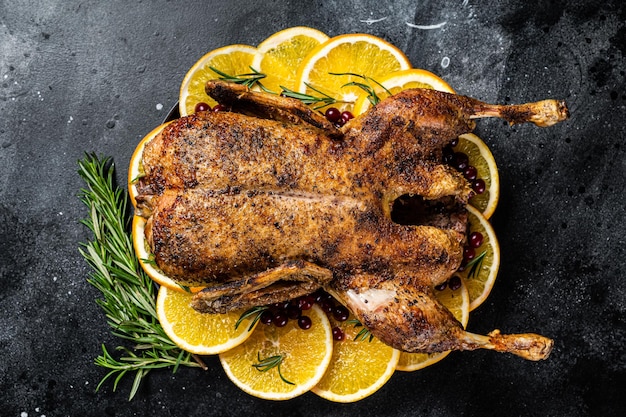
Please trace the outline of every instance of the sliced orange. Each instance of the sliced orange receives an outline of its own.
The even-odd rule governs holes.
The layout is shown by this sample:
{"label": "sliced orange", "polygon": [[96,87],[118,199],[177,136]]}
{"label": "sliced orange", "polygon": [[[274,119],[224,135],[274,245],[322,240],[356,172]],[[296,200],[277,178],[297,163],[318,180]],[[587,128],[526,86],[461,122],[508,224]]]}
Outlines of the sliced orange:
{"label": "sliced orange", "polygon": [[464,153],[468,156],[470,165],[474,166],[477,170],[477,178],[482,179],[485,183],[485,192],[481,194],[477,194],[470,199],[469,203],[480,211],[486,219],[490,219],[496,208],[499,200],[500,188],[498,169],[492,153],[486,144],[475,134],[469,133],[460,136],[458,144],[453,150]]}
{"label": "sliced orange", "polygon": [[207,53],[194,64],[189,70],[184,77],[180,88],[179,99],[179,111],[181,116],[185,116],[194,113],[196,104],[203,102],[211,106],[218,104],[207,95],[205,91],[205,85],[208,80],[218,78],[221,76],[210,68],[212,67],[222,72],[232,76],[251,73],[251,68],[252,60],[256,52],[256,48],[248,45],[235,44],[216,49]]}
{"label": "sliced orange", "polygon": [[[461,286],[457,289],[453,290],[448,286],[443,290],[434,290],[436,297],[455,317],[465,328],[469,320],[470,302],[468,290],[465,282],[461,279]],[[412,353],[402,352],[396,369],[402,371],[413,371],[424,368],[440,361],[448,355],[451,351],[446,351],[435,353]]]}
{"label": "sliced orange", "polygon": [[169,122],[155,128],[150,132],[140,141],[132,155],[130,160],[128,172],[128,187],[129,195],[132,203],[136,208],[136,197],[137,193],[136,182],[144,173],[142,163],[141,163],[143,151],[146,144],[162,131],[162,130]]}
{"label": "sliced orange", "polygon": [[227,375],[238,387],[249,394],[260,398],[274,400],[284,400],[296,397],[308,391],[320,381],[330,362],[333,350],[332,331],[328,318],[319,306],[315,305],[305,313],[313,321],[309,330],[301,330],[295,320],[290,320],[285,327],[277,327],[273,325],[258,325],[250,338],[240,345],[230,350],[220,354],[220,360]]}
{"label": "sliced orange", "polygon": [[[184,288],[167,276],[151,261],[152,257],[149,246],[145,240],[144,233],[146,219],[139,216],[134,216],[132,221],[131,232],[135,252],[142,268],[150,278],[159,284],[180,292],[195,292],[199,291],[204,287],[196,287]],[[143,175],[142,154],[146,144],[153,138],[159,134],[166,125],[172,122],[167,122],[154,129],[143,138],[137,146],[131,158],[128,173],[128,185],[129,195],[132,203],[136,208],[136,197],[138,192],[136,186],[137,179]]]}
{"label": "sliced orange", "polygon": [[146,219],[140,216],[134,216],[132,223],[132,231],[131,231],[135,253],[139,261],[142,268],[151,279],[160,285],[177,292],[194,293],[203,289],[203,287],[183,287],[171,278],[164,274],[152,260],[153,258],[148,244],[145,239],[144,231],[146,223]]}
{"label": "sliced orange", "polygon": [[251,65],[256,70],[266,75],[262,82],[263,86],[275,93],[280,94],[283,86],[291,90],[296,90],[296,73],[302,61],[311,50],[330,39],[324,32],[308,27],[299,26],[289,28],[278,32],[272,35],[259,44]]}
{"label": "sliced orange", "polygon": [[359,332],[365,328],[361,326],[355,326],[352,315],[350,320],[334,324],[344,332],[345,339],[340,341],[334,341],[333,357],[330,365],[323,378],[312,390],[316,394],[330,401],[346,403],[360,400],[373,394],[385,384],[393,374],[400,356],[400,352],[383,343],[379,339],[359,336]]}
{"label": "sliced orange", "polygon": [[[404,53],[392,44],[380,38],[367,34],[347,34],[334,37],[314,49],[303,61],[298,71],[297,80],[298,92],[318,96],[325,94],[337,99],[341,102],[332,105],[343,110],[352,110],[354,103],[363,90],[357,86],[345,86],[352,82],[361,83],[365,80],[361,76],[376,80],[390,73],[411,68],[410,62]],[[359,75],[332,75],[351,73]]]}
{"label": "sliced orange", "polygon": [[[413,69],[413,68],[388,74],[376,80],[380,85],[372,82],[372,87],[377,96],[381,100],[389,96],[388,91],[393,95],[403,90],[414,88],[424,88],[433,89],[445,92],[455,93],[451,86],[438,76],[433,73],[423,69]],[[367,92],[362,91],[355,103],[353,111],[355,116],[364,113],[371,105]]]}
{"label": "sliced orange", "polygon": [[195,311],[190,305],[193,294],[173,291],[163,285],[159,290],[157,298],[157,316],[164,331],[177,346],[184,350],[195,354],[204,355],[217,354],[229,350],[242,343],[252,335],[252,330],[256,324],[251,328],[253,318],[243,319],[237,327],[236,324],[244,311],[239,311],[223,314],[206,314]]}
{"label": "sliced orange", "polygon": [[492,289],[496,279],[500,262],[500,248],[493,228],[489,222],[475,207],[467,205],[470,232],[478,232],[482,234],[483,238],[482,245],[475,250],[477,256],[461,271],[456,273],[462,277],[468,289],[470,301],[470,311],[479,306],[488,296]]}

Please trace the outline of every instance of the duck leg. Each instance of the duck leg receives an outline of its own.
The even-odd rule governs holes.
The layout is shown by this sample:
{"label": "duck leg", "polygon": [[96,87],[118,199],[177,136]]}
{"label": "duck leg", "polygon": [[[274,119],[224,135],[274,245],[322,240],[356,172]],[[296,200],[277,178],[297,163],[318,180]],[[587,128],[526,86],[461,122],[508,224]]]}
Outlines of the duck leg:
{"label": "duck leg", "polygon": [[379,154],[392,154],[400,159],[404,155],[409,155],[414,159],[441,162],[442,148],[460,135],[472,132],[475,127],[475,119],[486,117],[499,117],[512,124],[528,122],[544,127],[549,126],[564,120],[570,115],[564,101],[552,100],[545,100],[534,103],[511,105],[488,104],[473,98],[429,89],[408,89],[400,92],[385,99],[357,118],[353,119],[341,128],[346,138],[351,139],[362,147],[365,154],[369,154],[377,158]]}
{"label": "duck leg", "polygon": [[541,127],[546,127],[551,126],[568,118],[569,116],[569,111],[564,101],[548,99],[536,102],[511,105],[501,105],[489,104],[474,100],[473,107],[474,113],[470,115],[470,119],[489,117],[496,117],[501,118],[507,121],[511,124],[515,124],[529,122]]}
{"label": "duck leg", "polygon": [[529,333],[502,335],[497,329],[486,335],[479,335],[465,331],[462,326],[446,308],[436,300],[430,287],[416,284],[412,278],[396,278],[384,281],[377,281],[376,277],[359,276],[338,285],[334,282],[330,292],[350,309],[366,328],[383,342],[397,349],[408,352],[430,353],[451,350],[465,350],[486,349],[511,353],[526,359],[535,361],[548,358],[554,341],[543,336]]}

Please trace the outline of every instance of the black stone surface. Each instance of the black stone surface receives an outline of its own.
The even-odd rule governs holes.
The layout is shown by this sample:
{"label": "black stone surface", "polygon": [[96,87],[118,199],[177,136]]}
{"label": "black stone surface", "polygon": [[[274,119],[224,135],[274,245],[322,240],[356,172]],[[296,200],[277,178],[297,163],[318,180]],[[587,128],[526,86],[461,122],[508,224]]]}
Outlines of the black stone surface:
{"label": "black stone surface", "polygon": [[[626,6],[619,0],[596,2],[579,0],[393,1],[232,1],[210,2],[54,0],[39,2],[17,0],[0,3],[0,416],[226,416],[230,415],[279,416],[626,416],[626,384],[624,252],[626,93]],[[332,35],[363,31],[386,38],[405,51],[414,65],[438,73],[460,93],[495,102],[525,102],[550,97],[566,99],[572,113],[571,120],[546,130],[527,125],[510,127],[498,121],[480,121],[477,133],[489,144],[500,167],[502,197],[493,222],[501,242],[502,264],[498,281],[488,301],[471,315],[469,329],[479,333],[499,328],[507,332],[533,331],[553,337],[557,343],[549,360],[537,363],[489,351],[454,353],[438,364],[416,373],[397,373],[378,393],[356,404],[343,405],[327,402],[310,393],[288,402],[267,402],[246,395],[228,380],[215,357],[207,361],[210,370],[180,369],[175,375],[168,370],[150,373],[135,400],[127,401],[131,380],[123,380],[114,393],[110,382],[94,391],[106,371],[92,364],[103,343],[111,350],[121,342],[110,334],[103,313],[94,301],[100,294],[86,282],[89,271],[77,248],[90,234],[79,222],[87,212],[76,196],[83,184],[76,173],[77,162],[87,151],[115,158],[119,183],[125,184],[126,166],[137,142],[163,119],[176,100],[184,72],[207,51],[231,43],[257,44],[273,32],[294,25],[309,25]],[[413,28],[409,24],[443,26],[428,30]]]}

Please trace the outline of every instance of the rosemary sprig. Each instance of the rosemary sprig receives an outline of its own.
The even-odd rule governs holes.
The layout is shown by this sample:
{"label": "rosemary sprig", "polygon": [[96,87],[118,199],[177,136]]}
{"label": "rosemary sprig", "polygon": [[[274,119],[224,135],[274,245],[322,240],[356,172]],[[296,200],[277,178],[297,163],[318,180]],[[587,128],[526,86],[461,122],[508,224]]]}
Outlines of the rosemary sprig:
{"label": "rosemary sprig", "polygon": [[342,76],[347,75],[360,78],[364,80],[364,82],[359,82],[353,81],[345,84],[341,87],[351,86],[355,86],[360,88],[368,94],[367,98],[373,106],[379,103],[381,100],[376,92],[376,88],[371,84],[373,83],[377,85],[383,89],[388,95],[393,95],[390,91],[380,83],[374,79],[370,77],[361,74],[351,73],[329,73],[332,75]]}
{"label": "rosemary sprig", "polygon": [[281,373],[280,366],[284,358],[284,355],[277,355],[266,358],[262,360],[260,356],[260,352],[258,352],[257,356],[259,363],[251,365],[256,369],[261,372],[266,372],[274,368],[276,368],[280,377],[282,381],[290,385],[295,385],[294,383],[286,379]]}
{"label": "rosemary sprig", "polygon": [[265,306],[256,306],[258,307],[253,307],[249,309],[242,313],[242,314],[238,319],[235,324],[235,329],[237,329],[242,322],[247,319],[253,317],[250,325],[247,331],[251,331],[254,329],[255,325],[259,320],[261,316],[264,311],[268,310],[269,307]]}
{"label": "rosemary sprig", "polygon": [[372,341],[374,337],[370,330],[364,327],[362,323],[357,319],[352,319],[346,322],[352,325],[353,323],[355,328],[359,327],[363,327],[357,334],[354,338],[353,340],[356,341],[364,341],[369,338],[368,342],[372,342]]}
{"label": "rosemary sprig", "polygon": [[243,74],[234,75],[228,74],[213,67],[208,67],[213,71],[219,75],[219,79],[228,82],[244,85],[250,88],[254,87],[255,85],[260,87],[263,91],[272,92],[265,87],[264,87],[260,81],[268,76],[260,72],[252,67],[250,67],[252,72]]}
{"label": "rosemary sprig", "polygon": [[91,153],[78,163],[78,172],[88,187],[80,190],[80,199],[89,208],[89,217],[81,221],[93,234],[93,240],[81,244],[79,251],[92,269],[87,281],[100,291],[104,297],[95,301],[104,311],[113,335],[131,343],[131,348],[119,345],[116,349],[120,354],[116,360],[102,344],[102,355],[96,358],[95,363],[110,370],[99,383],[96,390],[108,379],[114,377],[113,391],[125,375],[134,373],[135,377],[129,396],[129,400],[134,397],[143,378],[153,369],[172,367],[174,373],[180,366],[205,367],[199,358],[178,348],[165,333],[157,320],[155,303],[156,287],[150,278],[144,273],[134,252],[129,234],[130,219],[127,193],[114,185],[114,165],[109,158],[101,159]]}
{"label": "rosemary sprig", "polygon": [[475,257],[465,265],[465,269],[469,269],[468,274],[468,278],[474,278],[479,271],[482,266],[482,263],[487,253],[486,250]]}
{"label": "rosemary sprig", "polygon": [[281,86],[281,96],[288,97],[297,99],[308,105],[312,105],[321,104],[313,108],[316,110],[335,103],[340,102],[333,97],[326,94],[315,88],[308,83],[304,83],[308,88],[320,94],[322,96],[315,96],[303,93],[301,93],[288,89],[287,87]]}

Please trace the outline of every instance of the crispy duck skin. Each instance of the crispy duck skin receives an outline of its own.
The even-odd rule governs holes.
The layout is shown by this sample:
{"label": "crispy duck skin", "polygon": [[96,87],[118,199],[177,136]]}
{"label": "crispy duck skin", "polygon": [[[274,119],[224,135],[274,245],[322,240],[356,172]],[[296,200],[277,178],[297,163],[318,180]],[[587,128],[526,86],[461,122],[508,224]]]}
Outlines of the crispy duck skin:
{"label": "crispy duck skin", "polygon": [[[145,147],[142,162],[145,173],[139,184],[138,213],[148,218],[146,237],[159,267],[169,276],[184,285],[207,285],[193,300],[193,308],[210,314],[290,299],[323,287],[349,308],[373,334],[391,346],[410,352],[432,352],[483,348],[510,352],[531,360],[545,359],[551,350],[552,340],[535,334],[503,335],[495,331],[486,336],[466,332],[457,320],[434,297],[431,287],[446,280],[460,265],[468,220],[464,209],[472,190],[460,173],[441,163],[442,148],[459,135],[473,130],[475,118],[497,116],[514,123],[527,121],[546,126],[568,117],[564,103],[552,100],[513,106],[489,105],[467,97],[419,89],[406,91],[386,99],[338,131],[298,101],[250,91],[245,87],[213,80],[207,84],[207,92],[222,103],[241,113],[198,113],[172,122]],[[405,225],[391,219],[394,201],[409,194],[421,202],[420,215]]]}
{"label": "crispy duck skin", "polygon": [[[428,199],[436,199],[449,195],[457,196],[462,202],[466,202],[471,191],[466,181],[456,170],[439,162],[419,157],[423,148],[401,132],[388,135],[384,142],[376,144],[379,149],[373,149],[368,137],[358,135],[357,129],[351,129],[342,140],[331,139],[321,130],[310,126],[285,124],[234,113],[208,113],[195,114],[170,124],[154,139],[146,145],[143,156],[143,164],[146,175],[140,181],[144,194],[161,194],[165,189],[210,188],[214,190],[240,189],[258,191],[294,191],[328,195],[338,195],[379,200],[385,195],[389,201],[402,194],[413,193]],[[453,132],[447,141],[457,136]]]}
{"label": "crispy duck skin", "polygon": [[166,191],[152,217],[147,237],[156,257],[156,261],[167,275],[189,285],[197,285],[226,282],[236,277],[245,277],[251,272],[260,272],[277,267],[286,262],[301,259],[332,270],[339,276],[352,274],[356,271],[377,274],[381,279],[392,277],[396,270],[408,271],[429,280],[428,285],[436,285],[449,277],[458,267],[461,257],[461,242],[464,236],[460,232],[432,227],[399,225],[388,220],[377,208],[368,206],[355,199],[317,195],[239,192],[235,193],[212,193],[202,189],[190,189],[183,192]]}

